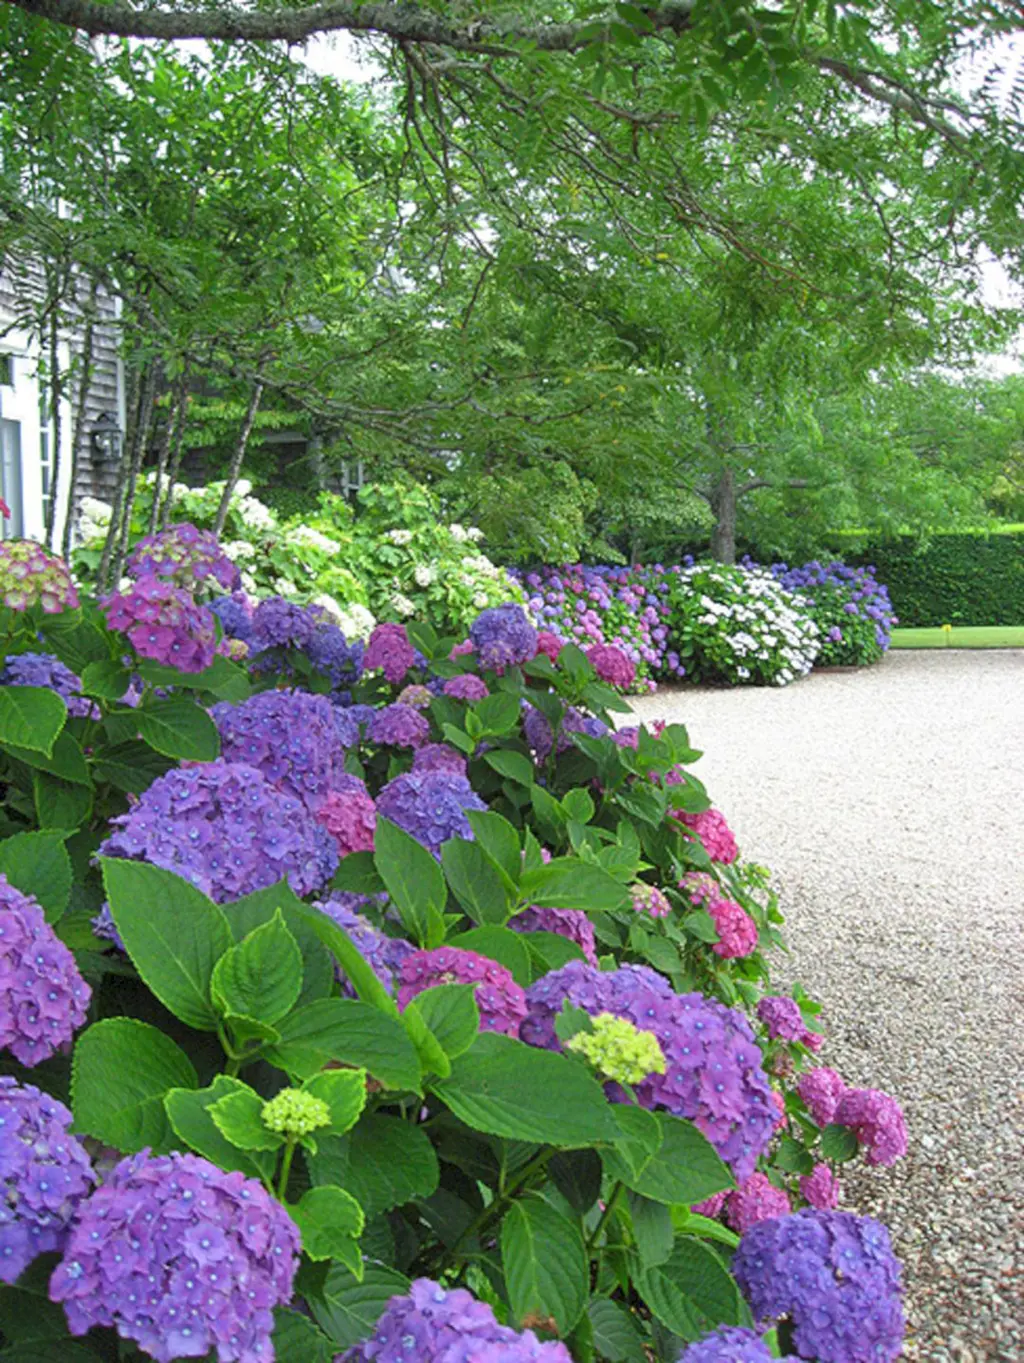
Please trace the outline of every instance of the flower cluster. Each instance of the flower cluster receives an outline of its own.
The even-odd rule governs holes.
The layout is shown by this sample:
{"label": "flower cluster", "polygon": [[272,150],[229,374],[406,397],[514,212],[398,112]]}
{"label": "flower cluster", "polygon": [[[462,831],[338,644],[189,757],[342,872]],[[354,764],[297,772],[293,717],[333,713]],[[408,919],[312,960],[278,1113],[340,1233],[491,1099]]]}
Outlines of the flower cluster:
{"label": "flower cluster", "polygon": [[530,906],[517,914],[508,921],[507,927],[515,931],[524,933],[537,932],[550,932],[564,937],[579,947],[588,963],[596,967],[598,962],[594,929],[587,914],[581,910],[534,906]]}
{"label": "flower cluster", "polygon": [[155,1157],[144,1151],[119,1163],[102,1186],[85,1202],[50,1283],[50,1298],[63,1304],[72,1335],[83,1335],[95,1326],[111,1326],[161,1363],[215,1352],[218,1363],[245,1363],[272,1354],[273,1309],[290,1301],[300,1246],[299,1232],[283,1207],[256,1182],[238,1173],[227,1173],[191,1153]]}
{"label": "flower cluster", "polygon": [[807,1108],[814,1122],[820,1127],[824,1127],[834,1122],[839,1101],[845,1091],[845,1084],[837,1072],[823,1065],[801,1075],[797,1084],[797,1093]]}
{"label": "flower cluster", "polygon": [[495,1031],[516,1037],[527,1011],[525,993],[506,968],[493,960],[471,951],[450,947],[415,951],[401,962],[398,973],[399,990],[398,1001],[401,1008],[423,990],[435,986],[454,983],[476,983],[475,996],[480,1014],[481,1031]]}
{"label": "flower cluster", "polygon": [[482,667],[499,673],[510,667],[522,664],[532,659],[537,653],[537,631],[521,606],[512,601],[501,606],[483,610],[474,620],[470,630],[470,638]]}
{"label": "flower cluster", "polygon": [[0,1074],[0,1282],[13,1283],[39,1254],[61,1250],[82,1199],[89,1193],[96,1179],[84,1148],[70,1132],[72,1113],[62,1104],[32,1085],[19,1085],[13,1077]]}
{"label": "flower cluster", "polygon": [[[404,687],[397,698],[399,704],[411,707],[417,710],[427,710],[433,702],[434,695],[429,685],[418,683],[413,683]],[[440,679],[432,678],[432,682],[439,691],[443,690],[443,683]]]}
{"label": "flower cluster", "polygon": [[220,620],[225,636],[248,644],[252,638],[254,606],[245,593],[238,590],[229,596],[218,597],[210,603],[210,607]]}
{"label": "flower cluster", "polygon": [[172,771],[154,781],[129,811],[110,820],[115,831],[98,848],[101,855],[146,861],[182,876],[219,903],[228,902],[287,878],[299,896],[321,889],[337,867],[337,856],[331,837],[294,796],[286,795],[267,782],[259,770],[249,765],[222,760]]}
{"label": "flower cluster", "polygon": [[470,702],[478,701],[486,697],[489,693],[486,683],[479,677],[471,673],[464,673],[448,679],[444,682],[443,689],[444,695],[455,699]]}
{"label": "flower cluster", "polygon": [[474,791],[467,778],[448,770],[414,770],[395,777],[381,789],[377,798],[377,814],[393,822],[430,850],[435,857],[439,857],[442,844],[454,836],[472,840],[472,829],[466,816],[468,810],[485,811],[487,806]]}
{"label": "flower cluster", "polygon": [[665,1074],[665,1058],[657,1039],[652,1032],[639,1030],[630,1020],[607,1013],[594,1016],[591,1032],[578,1032],[566,1043],[567,1049],[580,1053],[602,1077],[623,1085],[636,1085],[652,1074]]}
{"label": "flower cluster", "polygon": [[866,1149],[866,1162],[872,1165],[892,1165],[906,1153],[908,1144],[906,1125],[900,1105],[890,1096],[882,1091],[870,1089],[848,1089],[841,1095],[834,1114],[833,1121],[854,1130],[860,1145]]}
{"label": "flower cluster", "polygon": [[855,567],[836,561],[825,564],[815,560],[791,569],[786,563],[773,563],[769,570],[787,591],[799,594],[806,599],[822,637],[818,666],[863,665],[879,660],[890,647],[892,627],[898,622],[886,586],[877,581],[874,567]]}
{"label": "flower cluster", "polygon": [[468,768],[465,756],[450,745],[442,743],[428,743],[415,750],[413,761],[413,770],[417,772],[442,771],[465,778]]}
{"label": "flower cluster", "polygon": [[327,623],[323,611],[317,607],[303,607],[278,595],[260,601],[253,612],[250,637],[251,646],[254,653],[273,648],[308,650],[319,630]]}
{"label": "flower cluster", "polygon": [[594,668],[599,679],[624,691],[628,691],[632,686],[636,678],[636,666],[619,647],[613,644],[593,644],[587,651],[586,656]]}
{"label": "flower cluster", "polygon": [[748,1177],[772,1137],[776,1116],[769,1083],[751,1030],[741,1014],[699,994],[676,995],[666,980],[648,967],[628,965],[606,973],[576,960],[536,981],[527,992],[529,1013],[520,1030],[521,1038],[531,1044],[560,1050],[554,1022],[565,1001],[594,1015],[606,1013],[625,1018],[656,1036],[666,1061],[665,1074],[651,1074],[636,1087],[637,1098],[644,1107],[662,1109],[696,1123],[740,1179]]}
{"label": "flower cluster", "polygon": [[69,948],[56,937],[36,899],[20,892],[0,872],[0,1048],[9,1049],[22,1064],[32,1067],[54,1054],[85,1022],[91,991],[81,975]]}
{"label": "flower cluster", "polygon": [[562,1342],[540,1342],[531,1329],[518,1332],[498,1323],[490,1306],[475,1299],[465,1288],[446,1289],[430,1279],[420,1278],[411,1282],[408,1294],[392,1297],[375,1328],[373,1336],[340,1356],[336,1363],[434,1363],[572,1363],[571,1356]]}
{"label": "flower cluster", "polygon": [[703,872],[689,872],[679,881],[679,887],[694,905],[704,908],[713,921],[719,939],[712,947],[713,952],[724,959],[742,958],[756,950],[758,943],[758,931],[756,923],[740,904],[726,897],[713,877]]}
{"label": "flower cluster", "polygon": [[286,1088],[281,1090],[271,1099],[263,1104],[260,1115],[261,1121],[269,1130],[288,1137],[301,1137],[330,1124],[331,1117],[330,1108],[325,1101],[299,1089]]}
{"label": "flower cluster", "polygon": [[[372,924],[358,909],[365,901],[358,895],[336,891],[326,899],[316,903],[316,907],[326,914],[346,932],[389,993],[395,993],[395,975],[405,960],[415,952],[413,945],[403,938],[390,937]],[[355,997],[355,990],[339,967],[337,973],[342,992],[351,997]]]}
{"label": "flower cluster", "polygon": [[723,814],[714,808],[696,813],[688,813],[684,811],[673,811],[674,816],[687,827],[695,832],[709,858],[713,861],[723,864],[730,864],[736,860],[739,854],[737,842]]}
{"label": "flower cluster", "polygon": [[733,1271],[757,1321],[788,1320],[794,1346],[799,1356],[825,1363],[891,1363],[900,1356],[903,1336],[903,1317],[900,1299],[900,1270],[885,1229],[873,1219],[840,1212],[805,1209],[794,1214],[761,1221],[744,1235],[733,1261]]}
{"label": "flower cluster", "polygon": [[27,686],[51,689],[65,701],[69,715],[73,717],[92,717],[98,713],[94,703],[82,696],[80,678],[53,655],[30,652],[7,657],[0,679],[0,686]]}
{"label": "flower cluster", "polygon": [[799,1187],[801,1195],[810,1206],[822,1210],[834,1210],[838,1204],[839,1184],[838,1178],[826,1163],[817,1163],[810,1174],[801,1176],[799,1180]]}
{"label": "flower cluster", "polygon": [[365,652],[363,661],[365,669],[382,671],[387,681],[393,685],[400,684],[415,662],[415,653],[406,633],[405,627],[399,624],[381,624],[374,629]]}
{"label": "flower cluster", "polygon": [[594,737],[604,737],[608,732],[607,725],[595,717],[585,715],[574,706],[567,707],[562,717],[556,745],[550,721],[536,706],[528,705],[523,710],[523,731],[528,745],[533,752],[537,763],[544,763],[551,754],[553,745],[557,754],[567,751],[573,746],[571,736],[574,732]]}
{"label": "flower cluster", "polygon": [[38,603],[46,614],[55,614],[79,606],[78,595],[67,566],[61,559],[50,554],[35,542],[27,540],[8,540],[0,542],[0,602],[11,610],[23,611]]}
{"label": "flower cluster", "polygon": [[149,576],[135,581],[125,592],[112,594],[102,603],[108,626],[111,630],[125,633],[138,655],[186,673],[201,673],[213,663],[216,647],[216,628],[213,614],[207,607],[197,604],[188,592],[166,579]]}
{"label": "flower cluster", "polygon": [[757,1008],[757,1017],[764,1025],[770,1039],[802,1044],[815,1051],[819,1049],[823,1041],[821,1034],[812,1032],[808,1029],[798,1004],[790,997],[765,995],[759,1002]]}
{"label": "flower cluster", "polygon": [[343,774],[335,777],[334,787],[317,808],[317,819],[327,830],[336,843],[339,857],[343,858],[353,852],[373,851],[376,825],[376,806],[363,781],[353,775]]}
{"label": "flower cluster", "polygon": [[219,702],[209,710],[221,736],[221,754],[224,761],[242,763],[259,770],[267,781],[277,789],[300,800],[315,813],[344,772],[345,753],[337,731],[334,709],[327,698],[296,690],[261,692],[238,704]]}
{"label": "flower cluster", "polygon": [[634,910],[640,913],[644,913],[653,918],[661,918],[668,917],[672,910],[672,906],[662,890],[645,882],[637,881],[630,888],[631,900]]}
{"label": "flower cluster", "polygon": [[239,569],[223,551],[215,534],[186,522],[173,525],[166,529],[137,541],[125,564],[126,575],[134,579],[152,576],[168,579],[191,593],[208,588],[231,592],[240,585]]}
{"label": "flower cluster", "polygon": [[725,1203],[726,1216],[729,1226],[742,1235],[755,1224],[772,1217],[787,1215],[791,1210],[788,1196],[784,1190],[776,1187],[763,1173],[755,1172],[735,1189],[728,1193]]}
{"label": "flower cluster", "polygon": [[314,670],[327,677],[333,690],[339,690],[356,682],[360,678],[364,664],[365,646],[357,637],[351,643],[340,626],[326,618],[326,609],[315,604],[311,609],[321,611],[321,618],[306,649],[307,655]]}
{"label": "flower cluster", "polygon": [[425,744],[430,734],[429,720],[417,709],[407,704],[396,702],[375,711],[368,727],[368,738],[377,745],[415,748]]}
{"label": "flower cluster", "polygon": [[[685,1348],[679,1358],[678,1363],[774,1363],[774,1357],[769,1349],[755,1332],[744,1327],[722,1327]],[[789,1355],[781,1363],[789,1363]]]}

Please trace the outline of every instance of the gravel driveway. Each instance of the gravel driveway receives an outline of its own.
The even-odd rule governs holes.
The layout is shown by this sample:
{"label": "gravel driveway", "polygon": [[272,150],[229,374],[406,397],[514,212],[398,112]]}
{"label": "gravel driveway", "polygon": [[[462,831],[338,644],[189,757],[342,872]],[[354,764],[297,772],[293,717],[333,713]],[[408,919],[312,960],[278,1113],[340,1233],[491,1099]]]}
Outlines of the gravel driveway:
{"label": "gravel driveway", "polygon": [[874,669],[816,674],[786,689],[667,690],[636,702],[639,717],[685,722],[694,746],[707,752],[696,769],[733,826],[745,855],[773,867],[782,890],[791,955],[777,961],[780,983],[797,979],[827,1006],[828,1042],[821,1058],[854,1085],[887,1089],[903,1103],[912,1137],[909,1155],[892,1169],[868,1169],[859,1161],[845,1187],[844,1206],[876,1215],[889,1226],[905,1266],[910,1324],[904,1358],[935,1363],[1021,1363],[1024,1345],[1024,651],[950,651],[896,652]]}

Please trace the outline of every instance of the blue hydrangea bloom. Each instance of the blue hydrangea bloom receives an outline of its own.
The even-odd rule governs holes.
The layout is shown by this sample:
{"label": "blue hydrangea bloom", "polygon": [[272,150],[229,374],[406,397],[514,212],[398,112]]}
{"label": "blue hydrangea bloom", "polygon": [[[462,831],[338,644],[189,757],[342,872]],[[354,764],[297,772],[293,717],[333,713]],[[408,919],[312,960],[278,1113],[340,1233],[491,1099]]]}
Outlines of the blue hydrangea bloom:
{"label": "blue hydrangea bloom", "polygon": [[51,689],[64,700],[71,717],[90,717],[98,713],[93,702],[81,696],[81,679],[53,655],[30,652],[8,657],[0,677],[0,686],[27,686]]}
{"label": "blue hydrangea bloom", "polygon": [[[403,938],[388,936],[357,910],[369,902],[365,897],[337,890],[323,901],[319,901],[314,905],[345,930],[360,953],[365,958],[389,993],[395,994],[395,975],[404,960],[417,951],[412,943]],[[355,998],[355,991],[348,979],[338,966],[337,974],[342,993]]]}
{"label": "blue hydrangea bloom", "polygon": [[253,608],[242,592],[214,599],[209,605],[219,619],[225,635],[229,638],[238,639],[247,643],[251,642],[253,631]]}
{"label": "blue hydrangea bloom", "polygon": [[537,632],[521,606],[512,602],[480,612],[470,627],[470,637],[481,665],[488,669],[502,671],[508,667],[524,663],[535,656],[537,648]]}
{"label": "blue hydrangea bloom", "polygon": [[323,623],[315,632],[306,650],[314,669],[328,676],[335,691],[357,682],[362,674],[365,646],[361,641],[357,640],[349,644],[340,628],[332,623]]}
{"label": "blue hydrangea bloom", "polygon": [[391,820],[430,850],[435,857],[439,857],[441,845],[453,836],[472,840],[473,833],[466,815],[467,810],[486,810],[486,805],[474,791],[467,779],[452,772],[440,770],[414,770],[398,776],[383,787],[377,798],[377,815]]}
{"label": "blue hydrangea bloom", "polygon": [[723,1327],[684,1348],[677,1363],[774,1363],[773,1356],[758,1334],[751,1330],[740,1327]]}
{"label": "blue hydrangea bloom", "polygon": [[368,726],[368,736],[371,742],[383,746],[417,747],[423,745],[429,737],[430,727],[428,719],[411,705],[397,702],[376,710]]}
{"label": "blue hydrangea bloom", "polygon": [[245,763],[260,770],[268,781],[278,789],[301,800],[313,811],[320,805],[344,770],[345,751],[338,734],[334,710],[328,698],[297,690],[279,690],[259,693],[238,704],[223,702],[213,705],[210,711],[220,734],[223,760]]}

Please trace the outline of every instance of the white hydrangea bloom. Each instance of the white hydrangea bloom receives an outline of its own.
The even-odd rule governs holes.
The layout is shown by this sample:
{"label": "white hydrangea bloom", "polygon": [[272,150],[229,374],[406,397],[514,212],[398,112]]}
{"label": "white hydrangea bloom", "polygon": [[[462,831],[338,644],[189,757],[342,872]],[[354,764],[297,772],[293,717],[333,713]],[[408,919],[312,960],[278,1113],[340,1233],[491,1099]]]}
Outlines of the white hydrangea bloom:
{"label": "white hydrangea bloom", "polygon": [[401,593],[396,592],[392,597],[392,605],[398,615],[407,617],[413,615],[416,610],[415,604],[407,597]]}
{"label": "white hydrangea bloom", "polygon": [[252,484],[250,480],[242,478],[236,482],[233,495],[242,498],[246,498],[252,493]]}
{"label": "white hydrangea bloom", "polygon": [[222,544],[223,552],[233,561],[246,560],[254,557],[257,552],[255,546],[248,542],[240,540]]}
{"label": "white hydrangea bloom", "polygon": [[87,519],[99,526],[108,526],[112,517],[112,505],[93,497],[84,497],[81,502],[80,508],[83,519]]}
{"label": "white hydrangea bloom", "polygon": [[437,572],[433,566],[425,564],[417,564],[414,570],[414,577],[417,585],[424,588],[430,585],[436,580]]}
{"label": "white hydrangea bloom", "polygon": [[270,508],[257,499],[247,495],[241,499],[238,508],[248,526],[255,529],[269,529],[274,527],[276,523],[276,518]]}
{"label": "white hydrangea bloom", "polygon": [[411,530],[398,528],[387,532],[387,538],[394,544],[398,546],[403,546],[407,545],[411,542],[413,535]]}
{"label": "white hydrangea bloom", "polygon": [[467,539],[474,542],[478,542],[484,539],[484,533],[477,527],[468,527],[465,532]]}
{"label": "white hydrangea bloom", "polygon": [[486,593],[479,592],[473,596],[473,606],[481,610],[486,608],[489,603],[489,599]]}
{"label": "white hydrangea bloom", "polygon": [[339,611],[337,619],[340,627],[347,640],[351,641],[355,639],[368,639],[376,625],[376,620],[369,608],[354,602]]}
{"label": "white hydrangea bloom", "polygon": [[470,538],[468,533],[464,527],[458,523],[451,523],[448,528],[453,539],[458,543],[464,543]]}
{"label": "white hydrangea bloom", "polygon": [[290,581],[284,578],[276,578],[273,584],[273,590],[279,595],[286,597],[294,597],[299,595],[299,589]]}
{"label": "white hydrangea bloom", "polygon": [[240,574],[242,587],[248,592],[254,594],[258,591],[258,585],[255,576],[246,570],[242,570]]}
{"label": "white hydrangea bloom", "polygon": [[304,546],[316,549],[328,554],[334,554],[339,552],[341,547],[340,543],[317,530],[313,527],[302,524],[293,528],[288,533],[288,541]]}

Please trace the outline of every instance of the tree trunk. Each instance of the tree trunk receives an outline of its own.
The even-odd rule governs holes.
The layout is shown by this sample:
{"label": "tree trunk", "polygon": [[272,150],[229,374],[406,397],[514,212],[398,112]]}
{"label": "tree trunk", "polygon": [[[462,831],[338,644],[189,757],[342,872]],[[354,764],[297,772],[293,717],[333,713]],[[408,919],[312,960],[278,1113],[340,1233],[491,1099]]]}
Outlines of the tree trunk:
{"label": "tree trunk", "polygon": [[258,379],[254,384],[251,392],[248,406],[232,457],[224,490],[218,509],[214,525],[214,533],[220,535],[223,530],[233,491],[240,474],[246,450],[263,392],[263,384]]}
{"label": "tree trunk", "polygon": [[734,473],[732,469],[727,467],[722,472],[718,482],[711,496],[711,507],[716,519],[716,523],[712,533],[711,547],[713,556],[719,561],[725,564],[734,564],[736,559],[736,517],[737,499]]}
{"label": "tree trunk", "polygon": [[62,555],[66,560],[70,555],[73,528],[73,513],[75,502],[75,492],[82,452],[84,447],[88,396],[92,380],[95,318],[99,283],[94,279],[91,284],[84,331],[83,344],[71,438],[71,461],[69,473],[69,487],[68,508],[63,529],[62,544]]}
{"label": "tree trunk", "polygon": [[[49,480],[49,501],[46,509],[45,526],[45,542],[51,550],[56,548],[55,539],[58,505],[58,485],[61,468],[62,423],[60,406],[62,397],[63,381],[59,364],[59,330],[58,325],[59,309],[55,306],[50,319],[49,354],[49,413],[51,421],[51,439]],[[68,515],[70,516],[71,508],[69,499]]]}
{"label": "tree trunk", "polygon": [[111,575],[114,582],[120,578],[130,543],[131,523],[138,483],[149,438],[155,403],[157,381],[155,365],[151,365],[146,372],[141,387],[138,417],[133,435],[128,479],[125,486],[121,523],[121,531]]}
{"label": "tree trunk", "polygon": [[186,426],[189,399],[188,388],[189,364],[187,360],[180,380],[181,386],[180,391],[181,399],[169,464],[167,469],[166,490],[163,494],[160,512],[160,530],[166,530],[170,526],[173,507],[174,489],[180,470],[184,449],[184,434]]}
{"label": "tree trunk", "polygon": [[168,460],[173,447],[176,463],[181,448],[178,436],[184,421],[185,407],[187,400],[188,368],[185,364],[170,397],[166,422],[158,444],[155,481],[148,530],[150,536],[157,531],[162,500],[171,500],[170,486],[164,493],[164,478],[167,471]]}

